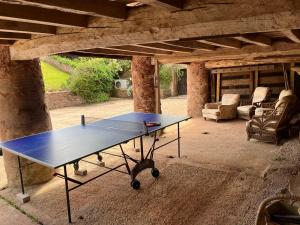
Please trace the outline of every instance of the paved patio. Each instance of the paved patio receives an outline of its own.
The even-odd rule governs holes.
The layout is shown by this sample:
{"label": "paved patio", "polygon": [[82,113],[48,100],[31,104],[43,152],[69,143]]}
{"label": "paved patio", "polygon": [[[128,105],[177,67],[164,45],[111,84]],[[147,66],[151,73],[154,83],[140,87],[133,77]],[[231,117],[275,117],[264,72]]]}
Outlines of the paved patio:
{"label": "paved patio", "polygon": [[[217,123],[213,121],[205,121],[201,118],[191,120],[182,124],[182,151],[183,155],[182,159],[170,159],[169,155],[176,156],[176,143],[172,144],[168,148],[164,148],[157,152],[156,158],[162,171],[165,175],[161,179],[163,183],[159,185],[166,185],[170,188],[173,187],[175,180],[183,178],[183,182],[189,183],[188,177],[195,180],[193,184],[199,187],[204,180],[209,179],[213,179],[212,174],[216,173],[215,179],[221,179],[222,176],[241,176],[233,173],[245,173],[251,176],[243,188],[253,190],[253,194],[259,190],[254,190],[252,186],[256,182],[258,187],[264,188],[259,177],[262,177],[268,167],[277,163],[273,160],[280,147],[255,141],[246,142],[245,121],[240,120],[228,121]],[[121,99],[99,104],[87,105],[58,109],[50,111],[54,130],[60,128],[77,124],[80,120],[80,115],[84,114],[91,117],[102,118],[108,117],[119,114],[132,111],[132,99]],[[55,178],[48,184],[28,190],[33,194],[33,200],[28,204],[20,206],[47,224],[61,224],[65,222],[63,215],[59,214],[56,221],[48,214],[54,213],[51,209],[55,204],[52,200],[50,195],[57,196],[56,202],[60,201],[64,202],[64,196],[63,192],[54,192],[54,190],[62,188],[62,183]],[[162,99],[162,107],[163,113],[170,114],[185,114],[186,110],[186,101],[185,97]],[[110,175],[105,181],[107,187],[101,187],[106,197],[115,183],[114,178],[118,177],[116,189],[122,189],[122,194],[127,187],[127,178],[122,178],[118,175]],[[176,128],[168,128],[165,135],[161,138],[161,142],[167,141],[170,138],[175,135]],[[89,213],[100,210],[109,210],[98,204],[99,209],[88,209],[89,202],[86,202],[86,209],[80,212],[75,212],[77,215],[85,211]],[[206,176],[201,179],[195,175],[193,171],[201,170],[203,173],[202,169],[210,169]],[[142,193],[155,184],[146,175],[142,175],[145,180],[145,189]],[[18,190],[9,191],[5,190],[0,193],[13,200],[14,194]],[[85,193],[92,191],[92,193],[99,191],[93,184],[84,188]],[[238,190],[230,184],[227,188],[230,193],[234,195],[243,190]],[[7,213],[14,216],[10,206],[6,206],[0,201],[1,210],[7,209]],[[3,186],[4,182],[4,174],[2,160],[0,160],[1,182]],[[190,171],[184,177],[174,168],[181,168],[185,171]],[[89,215],[88,223],[92,224],[98,219],[93,215]],[[81,200],[79,194],[84,192],[78,192],[73,203],[78,204]],[[92,175],[95,172],[96,168],[88,166],[85,166]],[[46,202],[43,208],[44,214],[36,207],[42,203]],[[104,158],[107,163],[115,163],[114,159]],[[127,151],[132,151],[131,143],[126,146]],[[170,174],[173,178],[169,180],[166,175]],[[223,171],[224,175],[218,173],[212,171]],[[93,199],[93,195],[88,195],[87,199]],[[250,200],[244,199],[246,206]],[[197,224],[198,219],[194,219],[194,224]],[[96,186],[101,185],[101,181],[99,181]],[[120,199],[125,198],[120,193]],[[256,201],[262,199],[261,195]],[[148,145],[150,140],[145,140]],[[213,182],[209,188],[213,188]],[[213,219],[211,223],[217,223]],[[65,210],[63,204],[61,209]],[[126,224],[121,218],[118,222],[122,221]],[[9,225],[14,225],[10,221]],[[174,169],[178,172],[173,173]],[[150,224],[155,223],[151,220]],[[208,185],[207,182],[202,185]],[[183,193],[185,196],[189,193]],[[194,201],[192,198],[190,204]],[[191,167],[196,169],[188,169]]]}

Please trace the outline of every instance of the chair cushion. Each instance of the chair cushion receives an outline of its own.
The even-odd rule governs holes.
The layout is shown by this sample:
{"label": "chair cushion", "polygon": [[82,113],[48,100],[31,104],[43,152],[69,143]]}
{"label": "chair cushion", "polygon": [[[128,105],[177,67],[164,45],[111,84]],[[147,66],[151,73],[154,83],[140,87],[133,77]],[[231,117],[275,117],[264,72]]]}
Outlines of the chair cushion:
{"label": "chair cushion", "polygon": [[238,114],[247,115],[249,115],[250,111],[251,110],[253,106],[251,105],[244,105],[246,106],[241,106],[237,107]]}
{"label": "chair cushion", "polygon": [[256,108],[255,111],[255,115],[258,116],[262,116],[263,112],[266,111],[271,111],[275,109],[269,108]]}
{"label": "chair cushion", "polygon": [[278,100],[281,100],[283,97],[288,96],[293,94],[292,91],[293,90],[282,90],[280,93]]}
{"label": "chair cushion", "polygon": [[240,95],[238,94],[224,94],[222,97],[222,105],[238,105],[240,101]]}
{"label": "chair cushion", "polygon": [[268,87],[257,87],[254,92],[253,95],[252,103],[258,103],[264,101],[268,95],[269,89]]}
{"label": "chair cushion", "polygon": [[202,112],[203,115],[207,114],[211,115],[220,116],[220,111],[217,109],[203,109]]}

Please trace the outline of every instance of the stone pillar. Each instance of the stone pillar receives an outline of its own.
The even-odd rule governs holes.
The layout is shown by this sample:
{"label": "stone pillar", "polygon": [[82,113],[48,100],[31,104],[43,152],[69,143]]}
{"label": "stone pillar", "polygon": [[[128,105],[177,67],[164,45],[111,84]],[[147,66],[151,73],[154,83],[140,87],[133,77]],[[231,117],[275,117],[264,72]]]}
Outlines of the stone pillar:
{"label": "stone pillar", "polygon": [[133,94],[134,106],[134,112],[142,112],[155,113],[156,109],[155,108],[155,87],[154,83],[155,71],[155,66],[151,62],[151,57],[132,56],[132,68],[131,66],[132,73]]}
{"label": "stone pillar", "polygon": [[[51,122],[44,100],[45,91],[40,67],[39,60],[21,61],[10,61],[9,47],[0,46],[0,103],[1,107],[0,114],[0,140],[3,141],[20,137],[44,131],[51,129]],[[46,167],[37,164],[33,164],[24,168],[24,183],[27,185],[38,184],[50,180],[54,171]],[[4,163],[9,187],[19,187],[20,185],[17,157],[7,151],[3,151]],[[27,160],[21,159],[22,164],[30,162]]]}
{"label": "stone pillar", "polygon": [[203,62],[198,62],[196,63],[192,63],[188,65],[187,70],[187,112],[189,116],[195,117],[202,116],[202,110],[204,106],[205,103],[207,103],[209,95],[208,82],[208,74],[206,70],[205,69],[205,63]]}

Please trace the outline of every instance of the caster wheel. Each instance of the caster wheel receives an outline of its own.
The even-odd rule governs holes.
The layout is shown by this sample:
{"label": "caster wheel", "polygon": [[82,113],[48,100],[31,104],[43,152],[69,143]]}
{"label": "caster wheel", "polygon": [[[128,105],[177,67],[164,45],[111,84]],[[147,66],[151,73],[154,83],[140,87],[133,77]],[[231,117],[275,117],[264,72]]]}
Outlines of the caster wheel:
{"label": "caster wheel", "polygon": [[157,178],[158,176],[159,178],[159,174],[160,174],[158,169],[157,168],[153,168],[155,169],[152,169],[151,173],[153,177]]}
{"label": "caster wheel", "polygon": [[135,179],[135,181],[134,179],[131,183],[132,188],[137,190],[138,189],[140,188],[140,182],[139,181]]}

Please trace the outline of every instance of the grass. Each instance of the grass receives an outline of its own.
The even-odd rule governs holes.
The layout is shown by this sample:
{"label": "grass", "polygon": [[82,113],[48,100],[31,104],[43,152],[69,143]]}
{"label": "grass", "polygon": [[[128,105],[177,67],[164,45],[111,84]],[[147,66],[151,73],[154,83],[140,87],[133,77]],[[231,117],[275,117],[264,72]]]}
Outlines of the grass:
{"label": "grass", "polygon": [[41,62],[41,67],[43,75],[43,78],[45,86],[46,91],[57,91],[66,89],[67,81],[69,77],[69,74],[64,72],[49,64],[45,62]]}

